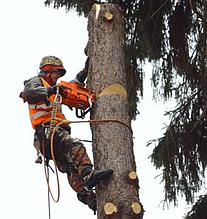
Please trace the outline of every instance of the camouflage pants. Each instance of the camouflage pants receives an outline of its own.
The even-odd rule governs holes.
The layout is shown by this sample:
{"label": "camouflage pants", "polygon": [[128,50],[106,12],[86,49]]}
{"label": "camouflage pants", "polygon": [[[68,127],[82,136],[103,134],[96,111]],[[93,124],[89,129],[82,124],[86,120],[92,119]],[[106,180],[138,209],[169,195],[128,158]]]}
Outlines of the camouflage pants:
{"label": "camouflage pants", "polygon": [[[70,186],[77,192],[81,192],[84,190],[83,183],[83,179],[81,176],[82,171],[89,166],[92,167],[91,162],[87,154],[84,146],[79,140],[75,139],[70,136],[70,127],[59,127],[55,132],[54,136],[53,149],[54,154],[58,169],[63,173],[66,173],[67,175]],[[38,126],[35,133],[34,144],[37,150],[40,150],[45,159],[50,160],[52,159],[50,147],[50,140],[46,139],[46,127]]]}

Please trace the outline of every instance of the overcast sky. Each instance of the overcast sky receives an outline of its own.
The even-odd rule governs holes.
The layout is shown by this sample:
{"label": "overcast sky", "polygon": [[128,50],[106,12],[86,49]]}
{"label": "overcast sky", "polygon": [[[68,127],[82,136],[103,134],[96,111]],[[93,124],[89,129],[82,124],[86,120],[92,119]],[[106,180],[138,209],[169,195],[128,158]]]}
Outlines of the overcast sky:
{"label": "overcast sky", "polygon": [[[63,60],[67,73],[63,79],[67,81],[73,79],[76,73],[83,68],[85,60],[84,49],[87,42],[88,35],[87,30],[87,19],[77,16],[75,12],[66,13],[64,9],[58,10],[44,7],[44,0],[20,0],[16,1],[2,1],[0,8],[0,47],[1,81],[0,91],[1,99],[1,124],[0,128],[1,142],[0,171],[0,217],[4,219],[38,219],[48,218],[47,188],[45,179],[43,166],[35,164],[36,155],[33,145],[33,131],[30,124],[27,107],[18,96],[23,87],[23,81],[37,74],[39,63],[42,57],[46,55],[55,55]],[[171,105],[166,106],[152,102],[152,92],[146,89],[144,98],[139,105],[140,114],[133,123],[135,156],[137,165],[137,171],[140,182],[140,198],[146,212],[145,213],[144,219],[162,219],[166,218],[171,219],[180,219],[190,208],[185,206],[182,200],[179,208],[174,208],[171,205],[169,210],[163,210],[162,200],[164,196],[163,187],[160,183],[160,177],[154,178],[162,172],[155,170],[148,158],[152,151],[153,147],[146,147],[147,141],[162,136],[164,124],[168,121],[163,116],[164,111]],[[60,201],[56,204],[51,201],[51,215],[52,219],[84,218],[91,219],[96,218],[91,211],[77,200],[76,194],[70,187],[67,182],[66,175],[59,173],[60,181]],[[90,130],[88,125],[72,125],[72,136],[83,139],[90,139]],[[74,112],[64,108],[64,112],[69,119],[75,119]],[[56,184],[54,174],[50,173],[52,179],[51,186],[54,192],[56,192]],[[87,143],[86,147],[92,160],[91,144]],[[146,78],[150,78],[151,70],[149,65],[146,72]],[[149,89],[149,82],[145,82],[145,86]]]}

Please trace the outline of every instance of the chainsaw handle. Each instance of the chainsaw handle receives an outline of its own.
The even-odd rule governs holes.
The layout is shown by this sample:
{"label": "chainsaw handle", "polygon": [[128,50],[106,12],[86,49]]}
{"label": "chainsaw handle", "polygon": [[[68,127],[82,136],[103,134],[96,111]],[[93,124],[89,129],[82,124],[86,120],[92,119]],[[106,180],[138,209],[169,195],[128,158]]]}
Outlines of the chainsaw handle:
{"label": "chainsaw handle", "polygon": [[76,108],[76,117],[79,118],[84,119],[86,114],[91,111],[91,108],[88,108],[86,111],[79,109]]}

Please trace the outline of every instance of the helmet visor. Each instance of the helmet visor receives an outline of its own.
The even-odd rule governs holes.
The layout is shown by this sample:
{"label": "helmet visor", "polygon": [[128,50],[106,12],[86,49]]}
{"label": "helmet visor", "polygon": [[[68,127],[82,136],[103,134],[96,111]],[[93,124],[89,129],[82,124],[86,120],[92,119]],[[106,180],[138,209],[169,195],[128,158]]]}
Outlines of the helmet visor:
{"label": "helmet visor", "polygon": [[56,70],[60,75],[61,77],[65,75],[66,71],[63,67],[57,67]]}
{"label": "helmet visor", "polygon": [[63,66],[48,65],[46,65],[40,68],[40,69],[45,72],[49,72],[47,73],[52,72],[58,72],[58,73],[61,77],[65,75],[66,71]]}

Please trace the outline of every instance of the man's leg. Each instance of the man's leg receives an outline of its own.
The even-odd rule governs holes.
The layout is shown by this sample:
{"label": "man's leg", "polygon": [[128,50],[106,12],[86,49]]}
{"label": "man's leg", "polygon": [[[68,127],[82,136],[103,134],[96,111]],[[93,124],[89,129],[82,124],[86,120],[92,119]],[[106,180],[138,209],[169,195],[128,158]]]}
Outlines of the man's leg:
{"label": "man's leg", "polygon": [[73,190],[77,192],[77,196],[78,200],[85,204],[86,205],[92,210],[93,210],[95,216],[97,208],[96,201],[96,197],[95,193],[91,190],[89,191],[84,188],[84,183],[82,177],[77,173],[79,172],[71,172],[73,173],[67,174],[68,178],[68,181]]}
{"label": "man's leg", "polygon": [[79,174],[82,178],[84,182],[84,187],[85,185],[86,189],[91,190],[98,183],[102,180],[106,179],[112,175],[113,174],[113,170],[109,169],[100,171],[98,170],[93,170],[92,166],[93,166],[84,146],[79,140],[75,139],[73,139],[70,135],[70,133],[62,128],[60,128],[56,134],[56,135],[59,139],[60,140],[55,140],[56,145],[60,144],[59,145],[60,149],[64,154],[69,163],[73,163],[72,164],[77,170]]}
{"label": "man's leg", "polygon": [[93,170],[92,166],[93,166],[87,153],[85,148],[83,144],[79,141],[74,140],[72,143],[71,155],[75,166],[76,166],[80,176],[83,178],[84,182],[84,186],[89,190],[91,190],[94,186],[102,180],[106,179],[112,175],[113,174],[113,170],[109,169],[105,170]]}

